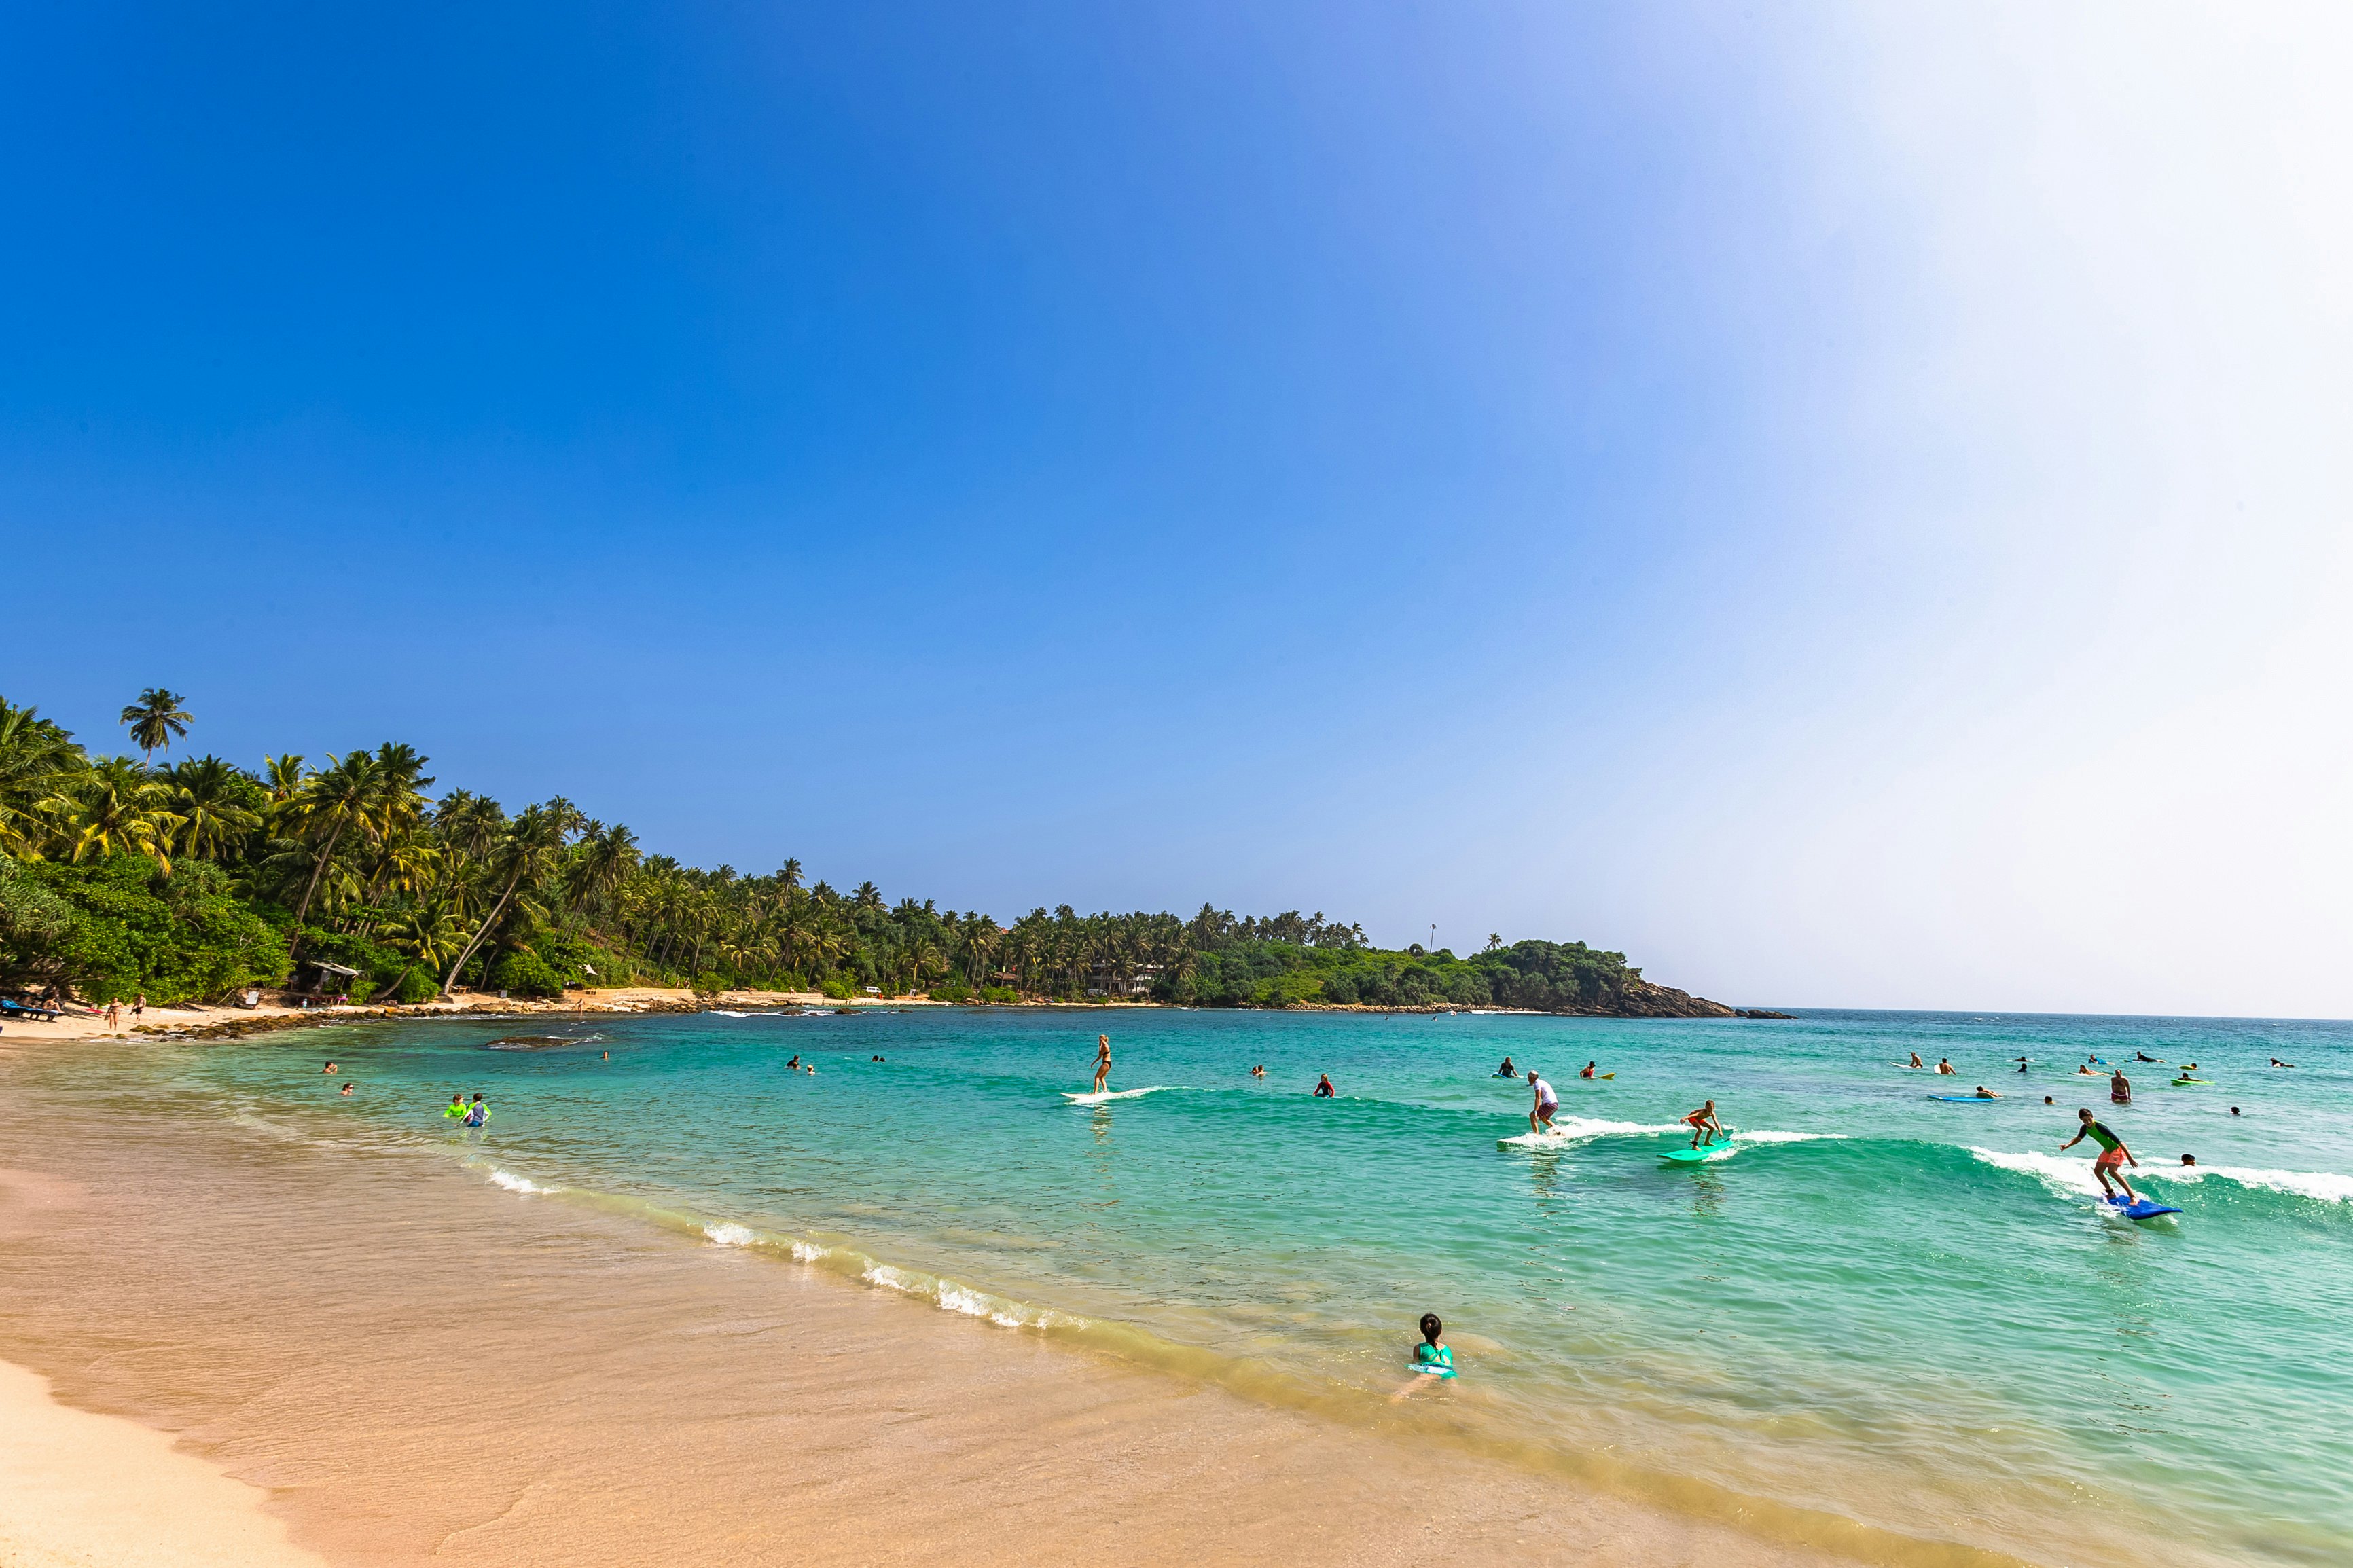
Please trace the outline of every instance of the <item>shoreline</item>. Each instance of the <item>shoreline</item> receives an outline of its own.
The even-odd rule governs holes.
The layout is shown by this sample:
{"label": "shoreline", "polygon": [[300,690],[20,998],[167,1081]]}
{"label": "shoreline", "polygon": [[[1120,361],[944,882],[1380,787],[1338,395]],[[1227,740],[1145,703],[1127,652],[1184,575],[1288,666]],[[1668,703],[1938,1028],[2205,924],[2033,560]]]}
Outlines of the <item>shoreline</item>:
{"label": "shoreline", "polygon": [[[944,1313],[826,1272],[570,1204],[516,1195],[457,1165],[218,1131],[156,1111],[47,1115],[0,1142],[0,1249],[16,1286],[0,1306],[0,1355],[53,1379],[59,1405],[125,1413],[181,1440],[144,1435],[157,1454],[215,1467],[283,1525],[301,1564],[564,1563],[567,1568],[791,1560],[818,1564],[903,1561],[950,1552],[967,1563],[1489,1562],[1499,1556],[1655,1568],[1698,1559],[1744,1568],[1852,1560],[1482,1457],[1448,1441],[1435,1406],[1377,1432],[1249,1399],[1208,1381]],[[419,1257],[418,1230],[466,1245]]]}
{"label": "shoreline", "polygon": [[47,1378],[10,1362],[0,1362],[0,1563],[10,1568],[328,1568],[325,1559],[290,1542],[286,1522],[270,1512],[266,1492],[233,1478],[222,1467],[182,1449],[171,1435],[128,1418],[80,1410],[54,1397]]}

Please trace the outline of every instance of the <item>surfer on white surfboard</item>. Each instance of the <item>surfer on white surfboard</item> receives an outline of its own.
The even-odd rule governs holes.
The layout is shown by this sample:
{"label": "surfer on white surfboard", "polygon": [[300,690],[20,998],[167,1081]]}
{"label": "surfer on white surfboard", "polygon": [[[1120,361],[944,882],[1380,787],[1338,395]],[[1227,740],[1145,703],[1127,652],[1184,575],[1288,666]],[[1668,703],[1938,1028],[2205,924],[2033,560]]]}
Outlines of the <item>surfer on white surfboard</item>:
{"label": "surfer on white surfboard", "polygon": [[1112,1064],[1112,1054],[1107,1034],[1099,1036],[1099,1047],[1095,1063],[1092,1093],[1100,1094],[1104,1093]]}

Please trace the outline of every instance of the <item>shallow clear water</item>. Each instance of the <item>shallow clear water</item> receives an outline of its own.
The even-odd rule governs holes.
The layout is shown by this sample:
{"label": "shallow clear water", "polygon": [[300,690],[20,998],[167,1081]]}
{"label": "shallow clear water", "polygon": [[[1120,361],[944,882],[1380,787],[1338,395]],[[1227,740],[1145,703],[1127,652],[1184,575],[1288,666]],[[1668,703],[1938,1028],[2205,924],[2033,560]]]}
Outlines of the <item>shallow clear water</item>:
{"label": "shallow clear water", "polygon": [[[1493,1447],[1672,1493],[1676,1476],[1725,1495],[2049,1562],[2268,1563],[2353,1562],[2353,1025],[1832,1013],[1790,1022],[1207,1013],[939,1012],[365,1025],[224,1045],[164,1046],[104,1093],[174,1091],[247,1129],[402,1143],[466,1160],[518,1192],[646,1204],[728,1243],[799,1250],[984,1319],[1119,1331],[1113,1345],[1268,1394],[1357,1409],[1402,1386],[1417,1316],[1440,1311],[1464,1373],[1453,1387],[1419,1390],[1404,1418]],[[2086,1142],[2061,1156],[2078,1104],[2093,1106],[2143,1161],[2135,1180],[2181,1215],[2134,1224],[2094,1201]],[[1729,1159],[1671,1167],[1673,1120],[1711,1096],[1741,1138]],[[1557,1085],[1569,1139],[1525,1148],[1526,1088],[1490,1076],[1506,1053]],[[1082,1108],[1098,1029],[1114,1035],[1113,1086],[1155,1092]],[[483,1132],[455,1131],[438,1113],[453,1090],[484,1093],[496,1112]],[[2111,1107],[2105,1080],[2072,1074],[2088,1054],[2128,1063],[2137,1103]],[[2213,1087],[2177,1087],[2136,1052],[2200,1067]],[[485,1048],[516,1028],[571,1037],[543,1049]],[[1898,1067],[1910,1052],[1954,1060],[1958,1079]],[[1931,1100],[1983,1083],[2007,1098],[1966,1105]],[[1340,1098],[1310,1098],[1317,1072],[1331,1073]],[[1588,1058],[1615,1079],[1577,1081]],[[797,1051],[818,1074],[782,1070]]]}

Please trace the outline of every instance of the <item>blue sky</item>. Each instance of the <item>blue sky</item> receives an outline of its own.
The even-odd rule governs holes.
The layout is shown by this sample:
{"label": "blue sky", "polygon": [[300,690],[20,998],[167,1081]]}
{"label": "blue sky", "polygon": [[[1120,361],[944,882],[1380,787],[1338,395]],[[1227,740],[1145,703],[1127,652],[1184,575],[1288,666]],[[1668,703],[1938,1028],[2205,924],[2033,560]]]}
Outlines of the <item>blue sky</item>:
{"label": "blue sky", "polygon": [[244,761],[404,739],[510,805],[559,791],[683,859],[810,872],[1011,915],[1032,905],[1324,909],[1391,941],[1553,935],[1624,948],[1656,977],[1743,1002],[2350,1013],[2345,617],[2346,118],[2327,84],[2346,32],[2329,13],[2123,5],[1888,15],[1874,7],[1182,5],[251,8],[18,7],[0,23],[0,154],[11,195],[0,300],[0,528],[16,578],[1,688],[105,745],[122,701],[158,681],[187,694],[200,746]]}

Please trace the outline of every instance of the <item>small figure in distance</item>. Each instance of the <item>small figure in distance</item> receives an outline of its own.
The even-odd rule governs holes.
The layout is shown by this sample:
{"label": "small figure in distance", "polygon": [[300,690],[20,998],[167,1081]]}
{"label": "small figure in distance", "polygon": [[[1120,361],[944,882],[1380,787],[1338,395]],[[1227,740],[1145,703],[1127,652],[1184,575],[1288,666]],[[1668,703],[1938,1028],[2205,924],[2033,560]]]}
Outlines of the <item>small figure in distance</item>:
{"label": "small figure in distance", "polygon": [[2023,1075],[2029,1071],[2029,1067],[2021,1058],[2021,1064],[2017,1069],[2018,1073]]}
{"label": "small figure in distance", "polygon": [[449,1105],[443,1110],[445,1119],[462,1119],[467,1113],[463,1093],[453,1093]]}
{"label": "small figure in distance", "polygon": [[1579,1072],[1579,1078],[1585,1079],[1593,1079],[1596,1076],[1597,1062],[1589,1061]]}
{"label": "small figure in distance", "polygon": [[1104,1092],[1112,1063],[1112,1054],[1107,1034],[1099,1036],[1099,1049],[1095,1064],[1092,1091],[1096,1093]]}
{"label": "small figure in distance", "polygon": [[1327,1074],[1319,1074],[1319,1080],[1314,1091],[1314,1098],[1336,1098],[1336,1092]]}
{"label": "small figure in distance", "polygon": [[1550,1131],[1552,1120],[1558,1110],[1557,1096],[1551,1085],[1543,1080],[1535,1069],[1531,1068],[1526,1071],[1526,1081],[1533,1090],[1535,1102],[1529,1116],[1531,1133],[1540,1133]]}
{"label": "small figure in distance", "polygon": [[2055,1103],[2052,1096],[2046,1095],[2043,1100],[2043,1104],[2050,1105]]}
{"label": "small figure in distance", "polygon": [[1948,1058],[1941,1058],[1936,1070],[1939,1075],[1951,1076],[1957,1076],[1957,1070],[1949,1062]]}
{"label": "small figure in distance", "polygon": [[1424,1339],[1413,1349],[1412,1363],[1415,1376],[1392,1397],[1392,1403],[1400,1401],[1418,1389],[1434,1381],[1452,1380],[1457,1376],[1451,1348],[1442,1342],[1443,1323],[1436,1314],[1425,1313],[1418,1325]]}
{"label": "small figure in distance", "polygon": [[1976,1087],[1974,1093],[1976,1098],[1982,1099],[1989,1099],[2000,1098],[2002,1096],[1981,1085]]}
{"label": "small figure in distance", "polygon": [[120,1025],[121,1008],[119,1002],[110,1001],[105,1011],[104,1017],[107,1031],[111,1034],[116,1032]]}
{"label": "small figure in distance", "polygon": [[2136,1051],[2136,1059],[2144,1063],[2156,1063],[2159,1059],[2150,1056],[2144,1051]]}
{"label": "small figure in distance", "polygon": [[1263,1079],[1266,1076],[1266,1071],[1262,1064],[1257,1064],[1250,1069],[1250,1076],[1259,1079]]}
{"label": "small figure in distance", "polygon": [[1915,1068],[1924,1068],[1926,1065],[1915,1050],[1909,1053],[1910,1058],[1908,1067]]}
{"label": "small figure in distance", "polygon": [[2132,1100],[2131,1084],[2118,1067],[2111,1072],[2111,1102],[2118,1105],[2129,1105]]}
{"label": "small figure in distance", "polygon": [[1704,1138],[1711,1142],[1719,1137],[1728,1140],[1728,1136],[1716,1116],[1715,1102],[1711,1099],[1697,1110],[1680,1119],[1694,1129],[1691,1148],[1700,1148]]}
{"label": "small figure in distance", "polygon": [[607,1049],[601,1053],[601,1060],[609,1061],[609,1050]]}
{"label": "small figure in distance", "polygon": [[2081,1065],[2076,1070],[2078,1076],[2095,1076],[2088,1065]]}
{"label": "small figure in distance", "polygon": [[2291,1064],[2274,1057],[2270,1059],[2270,1067],[2283,1068],[2293,1068],[2295,1064]]}
{"label": "small figure in distance", "polygon": [[2198,1164],[2196,1158],[2193,1154],[2184,1153],[2180,1157],[2180,1163],[2186,1167],[2194,1167]]}
{"label": "small figure in distance", "polygon": [[482,1094],[476,1092],[464,1118],[464,1125],[470,1128],[480,1128],[485,1125],[490,1114]]}
{"label": "small figure in distance", "polygon": [[337,1063],[329,1059],[322,1067],[322,1074],[333,1074],[339,1071]]}
{"label": "small figure in distance", "polygon": [[349,1096],[353,1094],[355,1086],[348,1080],[343,1087],[340,1092],[342,1096]]}
{"label": "small figure in distance", "polygon": [[2235,1117],[2241,1115],[2241,1109],[2234,1105],[2230,1108],[2230,1114]]}
{"label": "small figure in distance", "polygon": [[798,1070],[801,1065],[800,1058],[797,1052],[790,1058],[786,1065],[788,1070]]}
{"label": "small figure in distance", "polygon": [[2137,1202],[2140,1198],[2123,1173],[2122,1168],[2127,1161],[2137,1168],[2137,1161],[2121,1139],[2095,1119],[2088,1107],[2079,1110],[2080,1127],[2077,1133],[2060,1148],[2063,1152],[2088,1136],[2097,1143],[2101,1152],[2094,1161],[2094,1171],[2105,1196],[2114,1197],[2111,1174],[2116,1185],[2121,1185],[2128,1201]]}
{"label": "small figure in distance", "polygon": [[1494,1076],[1501,1078],[1509,1078],[1517,1079],[1520,1075],[1512,1058],[1507,1055],[1501,1063]]}

